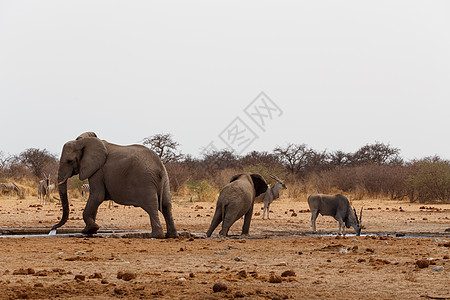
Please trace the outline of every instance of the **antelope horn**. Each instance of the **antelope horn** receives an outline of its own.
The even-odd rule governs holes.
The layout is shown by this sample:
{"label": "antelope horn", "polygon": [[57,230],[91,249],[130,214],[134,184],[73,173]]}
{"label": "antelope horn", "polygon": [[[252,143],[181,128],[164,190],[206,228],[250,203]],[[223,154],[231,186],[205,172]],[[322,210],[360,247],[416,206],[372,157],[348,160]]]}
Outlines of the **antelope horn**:
{"label": "antelope horn", "polygon": [[64,180],[58,183],[58,185],[63,185],[61,184],[67,183],[65,182],[69,179],[67,178],[64,179]]}
{"label": "antelope horn", "polygon": [[360,224],[361,223],[362,217],[363,207],[361,207],[360,215],[359,220]]}
{"label": "antelope horn", "polygon": [[356,211],[357,210],[353,207],[352,206],[354,213],[354,214],[358,223],[359,223],[359,221]]}
{"label": "antelope horn", "polygon": [[270,177],[274,179],[280,183],[282,183],[284,182],[277,177],[278,176],[273,175],[269,175]]}

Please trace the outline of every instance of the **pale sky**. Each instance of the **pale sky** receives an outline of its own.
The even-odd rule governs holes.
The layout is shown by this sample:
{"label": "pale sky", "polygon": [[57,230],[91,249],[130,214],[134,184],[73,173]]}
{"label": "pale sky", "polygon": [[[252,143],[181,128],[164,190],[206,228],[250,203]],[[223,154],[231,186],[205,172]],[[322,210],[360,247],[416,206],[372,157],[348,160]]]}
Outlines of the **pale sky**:
{"label": "pale sky", "polygon": [[[171,133],[180,144],[182,152],[197,156],[211,142],[219,149],[227,147],[219,135],[232,127],[237,117],[257,136],[243,151],[272,151],[274,147],[294,143],[305,143],[317,150],[340,150],[352,152],[366,144],[380,141],[401,149],[401,156],[408,159],[436,155],[450,159],[449,121],[450,105],[450,1],[144,1],[36,1],[0,0],[0,150],[5,154],[18,154],[27,148],[45,148],[59,157],[63,144],[85,131],[95,131],[100,138],[123,145],[139,142],[145,137],[158,133]],[[244,111],[261,92],[265,93],[280,110],[267,111],[260,107],[260,114],[273,112],[271,121],[266,116],[264,128],[258,127]]]}

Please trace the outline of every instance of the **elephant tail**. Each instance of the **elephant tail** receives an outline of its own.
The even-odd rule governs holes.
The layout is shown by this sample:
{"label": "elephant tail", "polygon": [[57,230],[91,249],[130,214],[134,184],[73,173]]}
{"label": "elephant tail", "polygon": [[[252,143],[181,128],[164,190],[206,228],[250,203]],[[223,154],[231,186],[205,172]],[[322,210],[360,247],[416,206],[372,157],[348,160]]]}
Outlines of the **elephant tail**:
{"label": "elephant tail", "polygon": [[225,205],[223,200],[221,203],[222,207],[221,211],[222,215],[222,222],[224,219],[225,209]]}
{"label": "elephant tail", "polygon": [[159,209],[162,213],[163,211],[163,203],[171,200],[170,191],[169,179],[167,173],[163,175],[160,186],[159,201]]}

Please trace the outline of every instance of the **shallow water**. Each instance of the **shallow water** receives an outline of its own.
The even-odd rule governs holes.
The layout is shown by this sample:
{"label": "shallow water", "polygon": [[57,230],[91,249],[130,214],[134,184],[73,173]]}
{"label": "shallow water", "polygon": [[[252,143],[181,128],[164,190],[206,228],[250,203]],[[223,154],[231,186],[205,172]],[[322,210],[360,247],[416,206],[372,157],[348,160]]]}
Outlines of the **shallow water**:
{"label": "shallow water", "polygon": [[[100,230],[96,235],[86,235],[81,233],[81,229],[77,230],[72,230],[68,232],[59,233],[55,230],[48,232],[48,229],[29,229],[29,231],[21,229],[23,230],[10,230],[6,233],[0,234],[0,238],[50,238],[73,237],[93,237],[114,238],[118,238],[122,237],[127,238],[138,238],[142,239],[149,238],[150,231],[146,230]],[[270,232],[272,233],[256,234],[251,234],[246,236],[234,235],[229,236],[226,238],[235,239],[272,239],[303,236],[310,237],[336,237],[338,233],[324,233],[282,232]],[[437,233],[431,232],[409,233],[403,233],[399,232],[395,233],[385,232],[371,232],[369,233],[361,234],[360,237],[373,236],[386,236],[398,238],[446,238],[450,239],[450,233]],[[205,233],[189,233],[195,238],[206,238]],[[352,237],[356,237],[355,233],[345,235],[346,238]],[[212,236],[212,239],[222,238],[224,237]]]}

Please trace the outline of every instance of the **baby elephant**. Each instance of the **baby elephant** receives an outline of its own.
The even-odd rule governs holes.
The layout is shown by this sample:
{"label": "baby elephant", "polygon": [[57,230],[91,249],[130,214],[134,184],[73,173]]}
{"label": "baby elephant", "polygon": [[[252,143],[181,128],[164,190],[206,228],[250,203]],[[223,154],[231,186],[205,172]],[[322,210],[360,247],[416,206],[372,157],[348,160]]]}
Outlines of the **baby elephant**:
{"label": "baby elephant", "polygon": [[206,234],[208,238],[222,221],[222,229],[218,234],[222,236],[227,236],[230,227],[239,219],[244,215],[244,224],[242,230],[242,234],[248,234],[253,210],[253,206],[255,197],[263,193],[267,190],[267,183],[261,175],[255,174],[244,173],[236,175],[231,178],[230,183],[225,186],[220,193],[218,199],[215,212],[210,226]]}

